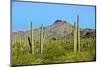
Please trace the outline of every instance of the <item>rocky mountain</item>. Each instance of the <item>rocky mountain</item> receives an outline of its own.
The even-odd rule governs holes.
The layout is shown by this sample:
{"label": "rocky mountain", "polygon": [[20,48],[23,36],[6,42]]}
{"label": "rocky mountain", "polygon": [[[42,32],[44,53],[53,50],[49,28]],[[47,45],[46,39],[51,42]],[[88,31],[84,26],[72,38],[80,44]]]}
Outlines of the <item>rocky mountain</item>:
{"label": "rocky mountain", "polygon": [[[72,25],[66,21],[62,20],[57,20],[51,25],[49,25],[42,28],[44,28],[45,36],[46,39],[62,39],[66,38],[66,39],[74,37],[73,36],[73,25]],[[30,37],[30,31],[25,31],[27,32],[21,31],[17,31],[19,32],[12,32],[12,37],[13,41],[15,39],[19,40],[17,39],[28,39],[26,38]],[[95,37],[95,30],[94,29],[90,29],[86,28],[88,29],[83,29],[80,31],[81,35],[81,37]],[[33,29],[34,33],[33,31],[33,37],[37,40],[39,40],[40,34],[40,28]]]}
{"label": "rocky mountain", "polygon": [[95,29],[91,29],[87,28],[82,30],[81,29],[80,35],[81,33],[81,37],[88,37],[89,38],[90,37],[95,38],[96,36],[96,30]]}
{"label": "rocky mountain", "polygon": [[56,39],[63,38],[68,38],[70,34],[71,34],[73,30],[73,26],[67,22],[62,20],[56,20],[53,24],[46,27],[45,28],[47,32],[47,38],[51,38],[49,39],[56,38]]}

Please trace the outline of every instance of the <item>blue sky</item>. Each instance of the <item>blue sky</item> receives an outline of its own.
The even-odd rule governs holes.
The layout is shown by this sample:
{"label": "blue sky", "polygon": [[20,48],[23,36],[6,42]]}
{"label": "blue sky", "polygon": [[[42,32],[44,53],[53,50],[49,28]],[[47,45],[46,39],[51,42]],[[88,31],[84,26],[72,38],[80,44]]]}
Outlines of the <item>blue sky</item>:
{"label": "blue sky", "polygon": [[95,7],[93,6],[83,6],[73,5],[69,5],[65,4],[67,5],[55,4],[39,3],[23,2],[12,2],[12,31],[24,31],[29,30],[30,23],[32,20],[33,26],[33,28],[36,28],[41,26],[42,23],[45,26],[55,23],[53,22],[58,19],[65,20],[71,24],[73,25],[76,20],[77,22],[77,17],[75,16],[79,15],[80,17],[80,27],[83,28],[91,28],[95,29]]}

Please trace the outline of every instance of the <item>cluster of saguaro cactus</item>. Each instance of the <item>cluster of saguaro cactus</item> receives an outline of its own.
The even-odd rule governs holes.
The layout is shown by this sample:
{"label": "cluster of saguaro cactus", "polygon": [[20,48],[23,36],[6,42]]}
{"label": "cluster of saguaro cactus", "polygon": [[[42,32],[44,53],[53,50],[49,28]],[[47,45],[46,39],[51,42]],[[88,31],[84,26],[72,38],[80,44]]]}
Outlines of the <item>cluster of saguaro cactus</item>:
{"label": "cluster of saguaro cactus", "polygon": [[[34,54],[35,52],[34,43],[33,34],[32,25],[32,21],[30,24],[30,30],[31,28],[30,33],[30,37],[28,37],[28,41],[30,46],[30,53]],[[43,24],[41,24],[40,33],[40,52],[42,55],[43,51],[43,41],[45,38],[45,34],[46,30],[43,29]]]}
{"label": "cluster of saguaro cactus", "polygon": [[74,24],[74,52],[79,51],[80,53],[80,27],[79,20],[79,16],[77,16],[77,27],[75,22]]}

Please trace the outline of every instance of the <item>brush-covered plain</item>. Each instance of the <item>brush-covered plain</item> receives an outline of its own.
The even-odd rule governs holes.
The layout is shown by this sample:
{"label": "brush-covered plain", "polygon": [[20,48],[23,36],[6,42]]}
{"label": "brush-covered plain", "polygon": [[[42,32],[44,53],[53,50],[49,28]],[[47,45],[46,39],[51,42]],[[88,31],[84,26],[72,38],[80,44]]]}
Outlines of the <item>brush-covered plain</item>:
{"label": "brush-covered plain", "polygon": [[75,62],[90,61],[95,61],[96,59],[96,43],[95,39],[91,38],[81,38],[80,43],[81,49],[80,47],[80,52],[76,51],[78,52],[74,52],[74,41],[73,39],[65,40],[46,40],[42,43],[44,43],[43,46],[43,52],[41,55],[40,50],[40,42],[36,41],[38,42],[34,41],[34,45],[35,53],[33,54],[29,53],[30,48],[29,47],[28,43],[25,41],[24,40],[20,42],[21,41],[12,42],[12,64],[15,65],[20,65],[35,64],[47,64],[56,63]]}

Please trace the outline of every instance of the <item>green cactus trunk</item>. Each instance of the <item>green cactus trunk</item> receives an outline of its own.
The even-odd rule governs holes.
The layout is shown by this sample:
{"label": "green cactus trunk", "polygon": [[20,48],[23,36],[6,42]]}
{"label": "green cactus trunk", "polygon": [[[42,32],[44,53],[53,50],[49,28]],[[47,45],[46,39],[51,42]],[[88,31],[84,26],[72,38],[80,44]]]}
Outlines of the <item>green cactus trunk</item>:
{"label": "green cactus trunk", "polygon": [[[32,54],[35,54],[35,50],[34,39],[34,33],[33,35],[34,31],[35,30],[32,30],[34,28],[31,29],[32,31]],[[32,25],[31,24],[31,26],[32,26]]]}
{"label": "green cactus trunk", "polygon": [[33,36],[32,25],[32,21],[30,24],[30,30],[31,28],[30,33],[30,37],[31,45],[30,49],[32,54],[34,54],[34,43]]}
{"label": "green cactus trunk", "polygon": [[32,53],[32,21],[30,24],[30,53]]}
{"label": "green cactus trunk", "polygon": [[43,51],[43,25],[41,23],[40,35],[40,52],[42,55]]}
{"label": "green cactus trunk", "polygon": [[77,30],[76,23],[74,23],[74,52],[78,51],[77,50]]}
{"label": "green cactus trunk", "polygon": [[46,29],[43,29],[43,40],[45,40],[46,36]]}
{"label": "green cactus trunk", "polygon": [[80,25],[79,20],[79,16],[77,16],[77,38],[78,50],[80,53]]}
{"label": "green cactus trunk", "polygon": [[32,54],[35,54],[35,49],[34,38],[34,29],[32,32]]}

